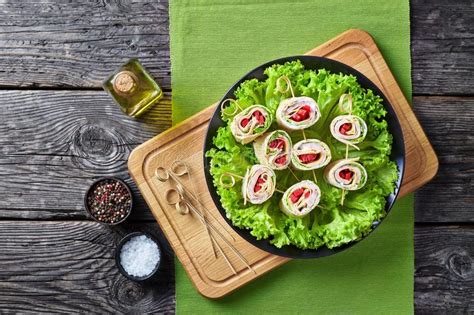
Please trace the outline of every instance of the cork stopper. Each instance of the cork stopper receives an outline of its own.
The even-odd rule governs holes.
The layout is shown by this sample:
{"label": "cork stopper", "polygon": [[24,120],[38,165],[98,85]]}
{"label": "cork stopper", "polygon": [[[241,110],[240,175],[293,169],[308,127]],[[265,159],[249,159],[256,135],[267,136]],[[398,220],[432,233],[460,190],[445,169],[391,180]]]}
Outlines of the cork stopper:
{"label": "cork stopper", "polygon": [[122,94],[126,94],[131,93],[134,88],[136,84],[136,82],[134,74],[129,71],[121,71],[116,75],[114,80],[113,87],[115,91]]}

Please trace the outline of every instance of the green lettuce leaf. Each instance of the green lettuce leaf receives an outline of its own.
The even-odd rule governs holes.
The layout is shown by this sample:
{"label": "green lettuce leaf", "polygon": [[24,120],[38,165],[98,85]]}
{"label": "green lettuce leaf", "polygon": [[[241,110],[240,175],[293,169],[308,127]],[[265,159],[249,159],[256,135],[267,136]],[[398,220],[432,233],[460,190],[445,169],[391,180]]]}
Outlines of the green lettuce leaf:
{"label": "green lettuce leaf", "polygon": [[[323,69],[316,71],[308,70],[298,61],[268,67],[264,72],[267,78],[264,82],[255,79],[244,81],[234,94],[241,109],[257,104],[265,106],[273,117],[280,102],[291,96],[290,92],[282,94],[276,88],[277,79],[283,75],[290,79],[296,96],[309,96],[316,100],[320,108],[322,117],[315,125],[305,130],[306,137],[320,139],[329,145],[334,160],[344,158],[346,146],[333,139],[329,131],[329,125],[333,118],[342,113],[337,105],[340,97],[344,93],[351,93],[353,98],[353,114],[359,116],[367,122],[368,131],[366,139],[358,145],[361,150],[349,149],[349,157],[358,157],[360,162],[366,168],[368,175],[367,183],[361,190],[346,192],[344,206],[340,206],[342,191],[325,182],[322,169],[314,171],[314,175],[321,190],[321,205],[304,218],[289,217],[279,209],[280,193],[275,192],[274,196],[262,205],[244,204],[241,189],[241,179],[235,176],[235,185],[229,188],[221,187],[220,182],[222,174],[229,173],[244,176],[247,169],[258,163],[254,153],[252,143],[245,145],[237,143],[231,133],[229,126],[220,127],[213,141],[214,147],[205,154],[211,159],[210,172],[213,177],[213,182],[227,216],[236,227],[250,230],[251,235],[259,239],[269,239],[274,246],[279,247],[293,245],[303,249],[315,249],[321,246],[332,248],[358,240],[371,231],[374,221],[378,221],[386,215],[385,211],[386,197],[394,191],[398,175],[397,165],[389,159],[393,138],[387,128],[387,123],[384,119],[386,112],[382,104],[382,99],[371,91],[361,87],[354,76],[332,73]],[[283,191],[298,181],[289,170],[276,171],[278,189]],[[294,171],[300,180],[306,179],[313,180],[313,172]],[[302,132],[290,132],[293,143],[303,139]],[[235,114],[222,116],[229,123]],[[270,130],[279,129],[274,122]]]}

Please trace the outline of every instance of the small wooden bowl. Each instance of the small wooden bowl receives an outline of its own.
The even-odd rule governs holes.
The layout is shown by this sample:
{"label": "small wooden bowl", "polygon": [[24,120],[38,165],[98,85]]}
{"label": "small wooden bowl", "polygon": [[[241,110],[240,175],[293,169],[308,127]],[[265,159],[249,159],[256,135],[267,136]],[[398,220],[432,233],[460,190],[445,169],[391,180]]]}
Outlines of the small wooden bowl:
{"label": "small wooden bowl", "polygon": [[[124,222],[129,216],[132,211],[133,207],[133,196],[130,188],[125,182],[120,179],[113,177],[102,177],[93,182],[89,187],[86,192],[84,196],[84,207],[89,217],[90,217],[97,222],[106,225],[112,226],[117,225]],[[126,189],[130,196],[130,206],[126,214],[122,219],[118,221],[113,223],[109,223],[101,221],[94,216],[91,211],[88,204],[88,197],[91,192],[96,185],[103,181],[113,181],[121,183]]]}

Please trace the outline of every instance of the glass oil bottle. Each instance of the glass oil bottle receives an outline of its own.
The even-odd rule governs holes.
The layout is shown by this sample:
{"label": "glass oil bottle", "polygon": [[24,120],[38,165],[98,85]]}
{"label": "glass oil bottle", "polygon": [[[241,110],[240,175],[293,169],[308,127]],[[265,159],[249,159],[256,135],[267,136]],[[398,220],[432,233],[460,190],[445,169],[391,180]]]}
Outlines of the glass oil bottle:
{"label": "glass oil bottle", "polygon": [[162,98],[163,92],[159,86],[141,64],[135,59],[131,59],[113,74],[105,81],[103,83],[104,90],[107,91],[119,106],[124,113],[132,117],[138,117],[155,104]]}

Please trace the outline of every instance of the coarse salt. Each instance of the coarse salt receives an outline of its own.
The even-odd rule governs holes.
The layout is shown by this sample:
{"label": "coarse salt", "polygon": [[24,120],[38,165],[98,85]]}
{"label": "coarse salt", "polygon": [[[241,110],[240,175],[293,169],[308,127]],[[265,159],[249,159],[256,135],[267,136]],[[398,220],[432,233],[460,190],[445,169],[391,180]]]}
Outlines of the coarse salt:
{"label": "coarse salt", "polygon": [[121,250],[120,257],[120,262],[123,268],[129,275],[137,277],[144,277],[150,275],[154,270],[160,261],[160,252],[156,243],[148,237],[143,235],[133,237],[124,244]]}

